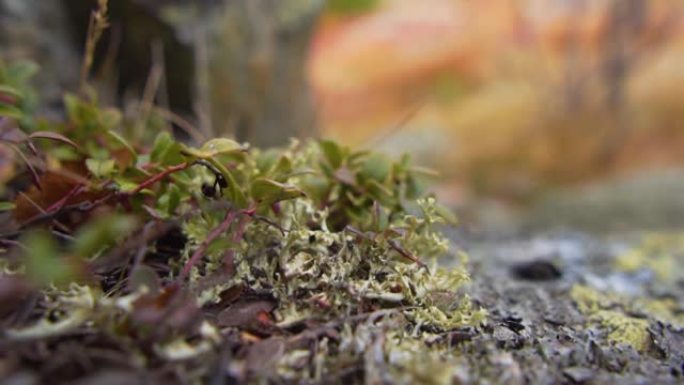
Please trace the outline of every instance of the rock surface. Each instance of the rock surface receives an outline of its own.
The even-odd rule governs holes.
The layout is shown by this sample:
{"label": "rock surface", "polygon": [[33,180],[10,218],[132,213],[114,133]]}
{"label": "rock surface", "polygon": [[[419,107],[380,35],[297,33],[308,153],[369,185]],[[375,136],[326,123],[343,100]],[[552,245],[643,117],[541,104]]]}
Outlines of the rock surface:
{"label": "rock surface", "polygon": [[[684,332],[681,314],[684,295],[680,281],[662,282],[647,268],[628,272],[620,271],[616,261],[634,246],[638,247],[641,236],[593,238],[585,234],[562,233],[535,236],[531,238],[478,242],[466,245],[472,264],[472,283],[468,291],[473,299],[490,312],[489,324],[481,332],[469,336],[470,342],[458,344],[467,383],[488,384],[680,384],[684,375]],[[657,311],[655,305],[666,300],[669,305],[666,312]]]}

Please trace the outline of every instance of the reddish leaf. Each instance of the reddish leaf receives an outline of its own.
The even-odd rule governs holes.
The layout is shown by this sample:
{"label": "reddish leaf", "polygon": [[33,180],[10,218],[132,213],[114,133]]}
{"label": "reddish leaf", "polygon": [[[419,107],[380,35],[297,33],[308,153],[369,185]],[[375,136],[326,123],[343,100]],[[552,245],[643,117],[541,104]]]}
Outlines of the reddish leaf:
{"label": "reddish leaf", "polygon": [[70,163],[65,165],[61,171],[48,171],[42,174],[39,179],[42,189],[33,186],[23,193],[18,196],[14,202],[15,208],[13,212],[13,217],[20,223],[24,223],[40,215],[49,210],[58,210],[65,206],[77,204],[88,201],[94,201],[104,196],[105,192],[95,192],[84,189],[77,191],[76,189],[84,180],[86,173],[84,166],[79,163]]}

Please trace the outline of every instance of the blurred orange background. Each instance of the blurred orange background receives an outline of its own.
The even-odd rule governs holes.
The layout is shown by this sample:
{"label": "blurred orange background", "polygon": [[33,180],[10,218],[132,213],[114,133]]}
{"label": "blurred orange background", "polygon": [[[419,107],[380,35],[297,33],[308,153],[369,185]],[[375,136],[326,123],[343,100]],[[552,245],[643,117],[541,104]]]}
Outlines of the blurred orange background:
{"label": "blurred orange background", "polygon": [[382,0],[367,2],[365,11],[352,13],[328,12],[319,22],[310,53],[308,70],[323,134],[347,143],[395,152],[408,151],[446,176],[445,199],[457,201],[482,194],[522,203],[551,187],[571,185],[636,171],[681,165],[684,159],[684,2],[673,0]]}

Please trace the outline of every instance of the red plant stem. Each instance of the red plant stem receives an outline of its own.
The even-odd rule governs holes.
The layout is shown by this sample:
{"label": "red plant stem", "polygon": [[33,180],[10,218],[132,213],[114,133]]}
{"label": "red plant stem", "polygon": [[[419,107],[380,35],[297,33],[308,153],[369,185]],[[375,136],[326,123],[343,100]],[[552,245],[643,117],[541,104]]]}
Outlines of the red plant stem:
{"label": "red plant stem", "polygon": [[[256,207],[255,203],[252,203],[249,208],[240,211],[241,217],[236,230],[233,235],[232,242],[236,243],[242,239],[245,233],[246,225],[249,220],[253,219],[256,212]],[[228,263],[228,261],[233,261],[235,253],[235,249],[231,248],[226,254],[224,258],[224,263]]]}
{"label": "red plant stem", "polygon": [[246,214],[245,215],[241,217],[239,223],[238,221],[238,226],[234,234],[233,235],[233,242],[237,242],[238,241],[243,237],[247,223],[250,218],[249,214],[242,212],[242,214]]}
{"label": "red plant stem", "polygon": [[139,184],[136,188],[132,190],[129,194],[130,195],[137,193],[148,187],[161,180],[172,173],[184,170],[188,168],[190,164],[187,162],[183,162],[183,163],[170,167],[157,174],[155,174]]}
{"label": "red plant stem", "polygon": [[75,186],[62,198],[48,207],[45,211],[47,213],[52,213],[62,209],[66,204],[69,199],[83,191],[84,186],[80,184]]}
{"label": "red plant stem", "polygon": [[188,276],[192,268],[202,257],[209,245],[223,233],[229,229],[238,213],[232,209],[228,209],[225,218],[218,227],[212,230],[206,238],[195,251],[185,265],[178,278],[179,283],[180,282],[184,281]]}

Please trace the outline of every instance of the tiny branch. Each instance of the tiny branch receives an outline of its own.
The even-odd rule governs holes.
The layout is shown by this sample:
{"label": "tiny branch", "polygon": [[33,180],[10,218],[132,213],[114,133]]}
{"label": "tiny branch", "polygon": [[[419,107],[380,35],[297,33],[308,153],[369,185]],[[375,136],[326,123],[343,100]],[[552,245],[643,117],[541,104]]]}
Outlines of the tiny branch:
{"label": "tiny branch", "polygon": [[388,243],[391,247],[394,250],[404,257],[412,261],[417,264],[422,268],[428,269],[427,265],[421,260],[416,256],[404,248],[399,245],[395,240],[388,240]]}
{"label": "tiny branch", "polygon": [[53,219],[62,213],[72,211],[87,212],[113,199],[120,198],[125,198],[137,193],[163,179],[173,173],[187,169],[191,165],[186,162],[170,167],[153,175],[139,184],[132,191],[124,193],[111,193],[106,195],[99,199],[92,201],[85,201],[71,205],[67,205],[68,200],[84,191],[84,185],[77,185],[64,197],[54,203],[46,210],[40,208],[40,213],[29,219],[21,225],[22,229],[41,221]]}
{"label": "tiny branch", "polygon": [[274,221],[264,216],[256,214],[252,215],[252,217],[256,220],[263,222],[275,228],[280,231],[281,235],[285,236],[288,231],[289,233],[289,230],[283,227]]}
{"label": "tiny branch", "polygon": [[212,230],[203,242],[199,246],[192,255],[183,268],[178,278],[179,283],[180,282],[184,281],[188,276],[193,266],[197,264],[204,254],[209,245],[222,234],[228,230],[234,221],[238,213],[234,209],[229,209],[224,219],[219,226]]}
{"label": "tiny branch", "polygon": [[65,206],[69,199],[83,191],[84,186],[79,184],[73,188],[62,198],[50,206],[45,210],[48,214],[56,212],[60,210]]}
{"label": "tiny branch", "polygon": [[[413,254],[401,246],[400,246],[398,242],[394,240],[388,239],[387,241],[390,247],[395,251],[405,258],[410,260],[418,265],[422,268],[428,269],[427,265],[423,261]],[[353,234],[375,243],[375,240],[370,237],[366,234],[359,230],[351,226],[346,226],[345,230]]]}
{"label": "tiny branch", "polygon": [[184,161],[183,163],[170,167],[157,174],[154,175],[142,182],[133,190],[128,194],[131,195],[137,193],[148,187],[161,180],[167,176],[173,173],[184,170],[188,168],[190,164]]}
{"label": "tiny branch", "polygon": [[40,178],[37,171],[31,162],[23,152],[15,145],[10,145],[10,147],[14,149],[26,164],[28,168],[34,184],[38,189],[42,191],[42,186],[40,182]]}
{"label": "tiny branch", "polygon": [[91,14],[88,26],[86,41],[85,43],[83,61],[81,69],[80,80],[81,89],[83,90],[86,86],[88,75],[92,66],[95,53],[95,49],[100,38],[105,30],[109,27],[109,23],[107,19],[108,7],[108,0],[98,0],[97,8]]}

